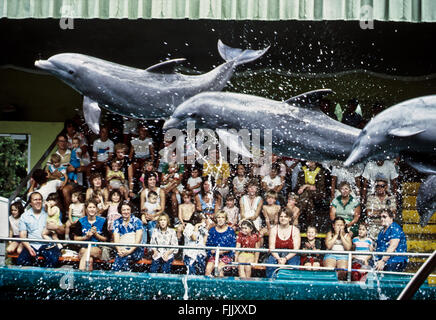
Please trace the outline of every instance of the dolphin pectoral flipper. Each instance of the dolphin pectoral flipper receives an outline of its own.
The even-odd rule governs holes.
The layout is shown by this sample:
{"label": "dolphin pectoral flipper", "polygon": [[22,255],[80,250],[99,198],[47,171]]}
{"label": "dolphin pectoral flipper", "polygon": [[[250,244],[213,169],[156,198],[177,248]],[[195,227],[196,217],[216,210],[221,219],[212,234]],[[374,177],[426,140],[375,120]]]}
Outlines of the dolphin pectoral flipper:
{"label": "dolphin pectoral flipper", "polygon": [[334,93],[333,90],[329,89],[318,89],[320,90],[315,90],[304,93],[291,98],[285,101],[286,103],[291,104],[297,104],[305,107],[314,108],[319,108],[319,103],[321,99],[325,96],[329,94]]}
{"label": "dolphin pectoral flipper", "polygon": [[401,138],[414,136],[426,131],[425,129],[420,129],[414,126],[409,126],[411,127],[407,127],[395,128],[389,131],[388,133],[390,136],[397,137]]}
{"label": "dolphin pectoral flipper", "polygon": [[146,71],[156,73],[164,73],[166,74],[171,73],[175,73],[175,69],[177,65],[187,60],[184,58],[179,58],[177,59],[173,59],[162,62],[154,65],[147,68]]}
{"label": "dolphin pectoral flipper", "polygon": [[237,66],[238,65],[244,64],[255,60],[262,56],[269,48],[270,46],[262,50],[252,50],[248,49],[244,50],[239,48],[233,48],[226,45],[220,40],[218,40],[218,49],[219,53],[224,60],[229,61],[235,61]]}
{"label": "dolphin pectoral flipper", "polygon": [[241,137],[240,136],[227,131],[228,130],[218,129],[216,131],[220,139],[220,141],[224,143],[231,151],[241,155],[241,156],[249,158],[254,158],[254,157],[251,152],[247,149],[243,142]]}
{"label": "dolphin pectoral flipper", "polygon": [[83,109],[85,121],[88,126],[94,133],[99,134],[99,126],[101,110],[97,102],[93,101],[93,100],[86,96],[84,96],[83,103]]}

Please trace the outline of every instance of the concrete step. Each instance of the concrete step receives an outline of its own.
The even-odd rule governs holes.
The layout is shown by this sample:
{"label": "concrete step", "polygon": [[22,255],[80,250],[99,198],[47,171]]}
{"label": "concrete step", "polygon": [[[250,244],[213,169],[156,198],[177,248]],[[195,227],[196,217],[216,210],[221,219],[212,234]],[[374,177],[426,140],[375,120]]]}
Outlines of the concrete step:
{"label": "concrete step", "polygon": [[415,210],[416,208],[416,196],[403,196],[403,210]]}
{"label": "concrete step", "polygon": [[[415,210],[403,210],[402,214],[402,218],[404,223],[419,223],[419,215],[417,211]],[[433,215],[429,222],[429,224],[436,224],[436,215]]]}
{"label": "concrete step", "polygon": [[429,235],[427,234],[432,234],[436,235],[436,225],[428,225],[424,227],[424,228],[417,224],[404,224],[403,226],[403,230],[405,234],[424,234]]}
{"label": "concrete step", "polygon": [[419,182],[406,182],[402,183],[402,192],[403,196],[415,196],[417,195],[420,184]]}
{"label": "concrete step", "polygon": [[407,243],[407,247],[408,247],[407,251],[409,252],[430,253],[436,250],[436,241],[434,240],[409,240],[408,238]]}

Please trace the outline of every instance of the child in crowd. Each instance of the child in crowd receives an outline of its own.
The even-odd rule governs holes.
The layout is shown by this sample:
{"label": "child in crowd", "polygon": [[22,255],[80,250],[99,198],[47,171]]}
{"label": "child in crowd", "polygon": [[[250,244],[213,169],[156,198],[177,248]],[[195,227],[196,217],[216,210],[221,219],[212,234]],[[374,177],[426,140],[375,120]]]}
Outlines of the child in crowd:
{"label": "child in crowd", "polygon": [[61,165],[61,157],[57,154],[52,154],[50,157],[50,163],[47,167],[47,176],[48,180],[54,180],[58,179],[62,181],[61,189],[65,186],[68,181],[68,177],[67,172],[65,167]]}
{"label": "child in crowd", "polygon": [[300,209],[297,205],[299,198],[295,193],[290,193],[288,197],[287,206],[286,204],[286,209],[289,209],[292,214],[293,220],[293,224],[294,226],[298,226],[299,225],[299,221],[298,221],[300,214]]}
{"label": "child in crowd", "polygon": [[265,193],[269,191],[275,191],[278,195],[282,190],[284,185],[284,181],[282,177],[278,175],[280,171],[280,166],[277,164],[273,164],[269,174],[262,178],[262,188]]}
{"label": "child in crowd", "polygon": [[153,161],[149,160],[146,160],[144,163],[144,164],[141,176],[139,180],[140,180],[142,187],[141,191],[145,189],[146,188],[145,185],[144,179],[146,174],[150,172],[154,172],[155,170],[154,166]]}
{"label": "child in crowd", "polygon": [[[24,207],[20,201],[17,201],[12,203],[10,207],[9,226],[10,226],[9,231],[9,238],[20,238],[19,229],[19,224],[20,218],[24,211]],[[19,255],[21,253],[23,246],[21,242],[11,241],[8,246],[6,250],[8,254],[12,254],[16,251]]]}
{"label": "child in crowd", "polygon": [[175,227],[177,227],[177,236],[179,240],[182,237],[182,233],[186,225],[190,220],[192,216],[195,211],[195,205],[192,201],[192,192],[188,191],[183,191],[182,194],[183,203],[179,205],[178,210],[178,216],[179,224]]}
{"label": "child in crowd", "polygon": [[[207,237],[208,233],[208,229],[206,227],[206,219],[204,214],[198,212],[194,212],[191,217],[188,223],[187,222],[183,231],[184,239],[184,246],[194,246],[204,247]],[[203,249],[183,249],[183,260],[188,269],[189,274],[199,275],[203,275],[205,271],[206,259],[206,251]]]}
{"label": "child in crowd", "polygon": [[228,219],[228,225],[234,229],[236,231],[238,230],[239,218],[239,209],[236,205],[236,201],[235,197],[231,194],[229,194],[226,199],[226,204],[223,209],[224,212],[226,212]]}
{"label": "child in crowd", "polygon": [[[255,227],[253,222],[249,220],[243,220],[240,227],[240,231],[237,236],[236,243],[236,248],[260,248],[260,238]],[[235,261],[241,263],[257,263],[259,256],[259,252],[248,252],[236,251],[235,256]],[[248,264],[249,265],[242,265],[238,266],[239,277],[246,278],[251,278],[251,271],[252,267]]]}
{"label": "child in crowd", "polygon": [[[358,235],[352,239],[353,249],[357,251],[365,251],[369,252],[374,250],[374,245],[372,239],[368,235],[368,226],[363,222],[359,224]],[[371,269],[372,261],[372,255],[354,255],[353,258],[352,269]],[[352,280],[357,281],[361,280],[367,274],[362,272],[352,271]]]}
{"label": "child in crowd", "polygon": [[81,191],[77,191],[72,193],[72,202],[69,207],[68,215],[68,219],[66,223],[65,230],[65,240],[69,240],[70,238],[70,228],[75,225],[76,222],[81,218],[85,216],[84,197],[84,196]]}
{"label": "child in crowd", "polygon": [[107,229],[112,235],[113,237],[113,229],[115,220],[120,219],[121,215],[119,211],[119,206],[122,200],[122,195],[120,191],[116,189],[115,189],[111,191],[109,195],[109,199],[107,215],[106,220],[107,218]]}
{"label": "child in crowd", "polygon": [[202,179],[200,175],[200,171],[198,168],[194,167],[191,171],[191,175],[187,181],[186,189],[192,191],[194,195],[195,196],[201,189]]}
{"label": "child in crowd", "polygon": [[162,188],[169,199],[170,199],[172,215],[173,217],[177,217],[178,213],[178,206],[181,201],[180,196],[180,192],[182,192],[184,187],[181,183],[182,176],[182,172],[180,172],[180,166],[175,162],[170,162],[168,168],[168,173],[163,173],[162,178],[162,184],[163,184]]}
{"label": "child in crowd", "polygon": [[262,212],[264,216],[267,230],[264,230],[265,234],[269,234],[270,229],[274,226],[278,224],[278,215],[281,209],[280,205],[276,204],[276,203],[278,196],[277,192],[271,190],[266,193],[266,200],[267,204],[262,206]]}
{"label": "child in crowd", "polygon": [[[42,234],[43,239],[50,240],[60,240],[56,232],[48,230],[47,226],[51,223],[53,223],[59,226],[62,225],[61,218],[61,212],[60,208],[61,208],[59,196],[55,192],[48,195],[46,202],[46,210],[48,215],[47,217],[46,226],[43,231]],[[59,243],[57,245],[60,250],[63,246]]]}
{"label": "child in crowd", "polygon": [[[306,233],[306,239],[302,241],[301,248],[303,250],[321,250],[322,246],[321,240],[316,238],[317,236],[317,230],[315,226],[308,226]],[[321,267],[322,259],[320,254],[308,253],[310,254],[301,254],[301,265],[305,266],[316,267]],[[316,270],[315,268],[311,270]]]}
{"label": "child in crowd", "polygon": [[160,204],[158,201],[158,194],[154,191],[149,191],[143,210],[141,217],[142,222],[144,226],[144,232],[145,236],[143,236],[143,243],[146,243],[146,231],[148,231],[148,236],[151,238],[153,231],[157,224],[157,220],[159,216],[157,212],[161,210]]}
{"label": "child in crowd", "polygon": [[[178,244],[177,236],[175,231],[170,225],[170,217],[166,214],[161,214],[157,220],[157,225],[153,232],[151,237],[150,244],[159,245],[168,245],[177,246]],[[174,258],[174,254],[179,250],[170,248],[152,248],[153,255],[152,256],[152,263],[150,267],[150,273],[155,273],[160,271],[163,273],[171,273],[171,265]]]}
{"label": "child in crowd", "polygon": [[245,189],[249,179],[245,174],[245,166],[242,164],[238,164],[237,167],[237,174],[233,179],[233,192],[237,200],[245,193]]}
{"label": "child in crowd", "polygon": [[[82,152],[80,146],[80,138],[76,137],[72,137],[72,147],[70,159],[70,165],[72,165],[75,169],[80,168],[81,164],[81,156]],[[73,182],[77,184],[78,180],[77,173],[73,171],[68,173],[68,179]]]}
{"label": "child in crowd", "polygon": [[126,187],[126,181],[124,173],[121,170],[121,162],[117,160],[111,162],[111,169],[107,170],[106,179],[106,180],[108,184],[108,191],[111,192],[112,190],[119,189],[120,193],[124,199],[128,200],[128,190]]}

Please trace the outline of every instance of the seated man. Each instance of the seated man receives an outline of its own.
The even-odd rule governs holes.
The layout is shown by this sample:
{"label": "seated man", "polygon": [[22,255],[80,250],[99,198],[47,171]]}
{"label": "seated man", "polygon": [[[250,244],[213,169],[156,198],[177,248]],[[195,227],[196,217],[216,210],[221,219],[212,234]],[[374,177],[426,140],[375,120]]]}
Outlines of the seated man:
{"label": "seated man", "polygon": [[387,190],[388,190],[388,183],[387,179],[382,176],[378,176],[376,180],[375,187],[375,192],[369,196],[366,205],[366,216],[368,228],[368,236],[375,241],[377,238],[377,236],[382,227],[381,219],[380,215],[383,210],[389,209],[395,216],[396,212],[396,201],[395,196],[389,194]]}
{"label": "seated man", "polygon": [[[388,184],[388,190],[390,189],[391,193],[396,196],[397,194],[397,181],[399,176],[397,170],[393,161],[388,160],[382,161],[369,161],[366,165],[362,174],[363,180],[362,197],[362,201],[365,201],[368,193],[373,193],[375,191],[374,188],[375,182],[378,176],[383,176],[387,180]],[[372,191],[368,192],[368,189]]]}
{"label": "seated man", "polygon": [[304,229],[310,225],[317,225],[313,222],[317,220],[317,211],[314,203],[322,201],[325,197],[325,179],[324,172],[321,166],[315,162],[311,161],[306,161],[306,165],[302,167],[302,171],[299,173],[297,185],[297,193],[300,199],[300,206],[302,221],[304,225]]}
{"label": "seated man", "polygon": [[[48,215],[44,210],[42,204],[43,199],[41,194],[39,192],[35,192],[30,195],[30,204],[31,208],[25,211],[20,218],[19,226],[20,238],[37,239],[43,239],[42,234],[44,229],[46,228],[57,233],[64,233],[64,227],[52,223],[47,224],[47,219]],[[42,266],[55,268],[58,264],[58,260],[61,254],[60,250],[56,245],[48,244],[44,244],[36,242],[23,242],[23,249],[17,260],[17,265],[28,266],[35,265],[39,256],[43,256]]]}

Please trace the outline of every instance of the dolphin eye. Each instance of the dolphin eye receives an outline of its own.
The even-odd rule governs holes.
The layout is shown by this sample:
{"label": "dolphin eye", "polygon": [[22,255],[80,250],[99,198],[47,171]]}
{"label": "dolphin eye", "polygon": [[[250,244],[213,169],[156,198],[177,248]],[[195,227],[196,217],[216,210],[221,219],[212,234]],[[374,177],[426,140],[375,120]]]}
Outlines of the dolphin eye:
{"label": "dolphin eye", "polygon": [[72,75],[73,73],[74,75],[74,71],[72,70],[68,70],[68,73]]}

